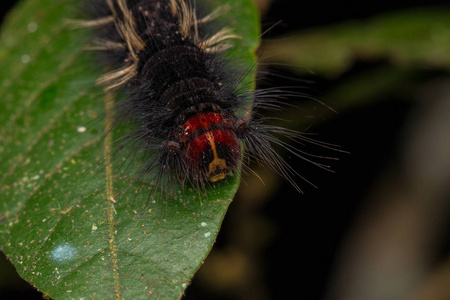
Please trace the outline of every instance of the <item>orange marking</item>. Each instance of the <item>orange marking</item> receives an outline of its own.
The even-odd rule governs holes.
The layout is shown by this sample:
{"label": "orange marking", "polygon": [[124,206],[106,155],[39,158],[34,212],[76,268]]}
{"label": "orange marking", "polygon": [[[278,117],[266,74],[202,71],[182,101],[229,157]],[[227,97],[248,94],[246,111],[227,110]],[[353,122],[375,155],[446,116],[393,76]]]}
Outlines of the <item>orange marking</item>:
{"label": "orange marking", "polygon": [[[209,165],[208,178],[211,182],[215,182],[221,180],[226,177],[227,172],[226,172],[228,168],[227,167],[225,159],[219,158],[216,148],[214,137],[210,132],[206,132],[205,135],[208,140],[209,143],[213,152],[214,159],[212,161]],[[214,173],[218,173],[214,175],[213,176]]]}

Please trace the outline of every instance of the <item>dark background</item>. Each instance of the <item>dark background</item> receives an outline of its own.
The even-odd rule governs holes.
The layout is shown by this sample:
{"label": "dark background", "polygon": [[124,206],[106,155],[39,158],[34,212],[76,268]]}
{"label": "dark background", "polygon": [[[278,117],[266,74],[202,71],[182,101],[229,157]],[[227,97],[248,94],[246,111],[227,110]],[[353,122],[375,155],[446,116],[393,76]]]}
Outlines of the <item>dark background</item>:
{"label": "dark background", "polygon": [[[400,146],[406,125],[416,104],[408,98],[413,97],[417,90],[411,90],[401,96],[394,94],[372,104],[347,111],[329,114],[319,122],[311,122],[308,131],[316,133],[319,140],[339,145],[350,154],[311,147],[311,153],[336,157],[340,160],[330,162],[334,173],[328,172],[299,160],[291,159],[289,163],[317,188],[304,181],[299,182],[304,194],[299,194],[290,184],[263,170],[257,172],[264,180],[266,187],[255,176],[245,176],[241,187],[227,214],[214,249],[188,288],[184,299],[324,299],[330,286],[336,267],[337,255],[367,199],[386,170],[394,168],[402,155]],[[448,1],[322,1],[276,0],[263,9],[263,31],[278,21],[283,21],[263,37],[274,39],[289,32],[330,25],[349,20],[363,20],[386,12],[407,8],[449,4]],[[381,59],[374,61],[355,61],[352,67],[338,78],[331,79],[310,75],[303,76],[301,81],[288,70],[272,66],[267,69],[273,74],[284,74],[288,79],[270,75],[262,81],[261,87],[301,85],[306,86],[312,96],[326,102],[325,95],[346,80],[373,68],[389,64],[386,60]],[[36,291],[14,273],[14,269],[1,253],[0,277],[4,283],[0,289],[0,299],[42,299],[41,293]],[[420,82],[424,84],[448,76],[445,72],[438,70],[424,70],[420,76]],[[435,251],[434,261],[439,262],[450,251],[449,242],[444,240]],[[1,16],[11,7],[14,1],[2,0]],[[304,99],[291,98],[286,101],[302,106]],[[299,116],[310,116],[314,111],[300,111]]]}

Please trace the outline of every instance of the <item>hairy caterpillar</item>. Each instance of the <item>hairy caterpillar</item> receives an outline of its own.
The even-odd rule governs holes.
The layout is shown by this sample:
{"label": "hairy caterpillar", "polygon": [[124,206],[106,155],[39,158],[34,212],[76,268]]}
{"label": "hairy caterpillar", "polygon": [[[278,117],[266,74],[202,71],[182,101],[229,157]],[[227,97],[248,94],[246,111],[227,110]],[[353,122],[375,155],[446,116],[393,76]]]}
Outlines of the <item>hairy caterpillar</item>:
{"label": "hairy caterpillar", "polygon": [[278,108],[278,100],[271,98],[271,91],[259,90],[250,93],[240,86],[243,76],[249,70],[240,70],[232,67],[227,58],[227,52],[232,46],[231,40],[239,38],[231,29],[226,27],[213,32],[210,26],[225,8],[219,7],[208,14],[201,16],[196,9],[196,4],[187,0],[98,0],[93,2],[95,16],[93,20],[77,22],[79,26],[98,28],[99,35],[91,48],[103,51],[106,66],[111,70],[98,79],[98,83],[107,91],[120,89],[126,96],[120,107],[119,120],[126,120],[133,124],[134,130],[122,139],[121,145],[129,145],[142,150],[147,158],[142,175],[155,174],[157,185],[168,186],[175,182],[188,183],[197,188],[202,188],[211,183],[224,179],[227,175],[238,172],[242,161],[254,160],[271,167],[300,191],[293,177],[300,176],[274,149],[272,145],[279,145],[295,156],[303,158],[302,152],[278,139],[275,135],[283,135],[292,140],[309,140],[297,132],[281,127],[263,124],[263,117],[258,117],[257,110]]}

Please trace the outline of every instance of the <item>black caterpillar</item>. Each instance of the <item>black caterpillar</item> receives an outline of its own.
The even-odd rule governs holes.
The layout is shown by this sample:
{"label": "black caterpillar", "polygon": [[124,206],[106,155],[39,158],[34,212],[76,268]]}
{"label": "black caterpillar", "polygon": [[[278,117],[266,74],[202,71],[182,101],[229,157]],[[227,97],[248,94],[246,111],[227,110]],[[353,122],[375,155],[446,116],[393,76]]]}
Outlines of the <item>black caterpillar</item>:
{"label": "black caterpillar", "polygon": [[121,140],[123,145],[132,145],[148,154],[142,174],[157,174],[157,183],[165,186],[177,181],[183,184],[188,182],[196,187],[204,187],[211,182],[216,182],[238,171],[242,160],[255,160],[270,166],[300,190],[293,178],[298,175],[273,148],[273,144],[280,145],[296,156],[304,158],[300,151],[276,138],[273,134],[286,136],[292,140],[306,140],[300,133],[280,127],[264,125],[261,118],[255,117],[257,109],[278,107],[277,100],[270,98],[270,91],[243,92],[239,85],[246,70],[233,69],[225,58],[228,49],[232,47],[230,40],[238,38],[230,29],[224,28],[213,34],[210,22],[220,15],[221,7],[202,17],[198,15],[194,4],[186,0],[96,0],[95,18],[91,21],[80,21],[79,26],[97,27],[100,36],[95,42],[95,48],[104,51],[105,63],[111,71],[99,78],[98,83],[104,86],[105,90],[122,89],[126,96],[121,105],[119,119],[125,119],[133,124],[135,130]]}

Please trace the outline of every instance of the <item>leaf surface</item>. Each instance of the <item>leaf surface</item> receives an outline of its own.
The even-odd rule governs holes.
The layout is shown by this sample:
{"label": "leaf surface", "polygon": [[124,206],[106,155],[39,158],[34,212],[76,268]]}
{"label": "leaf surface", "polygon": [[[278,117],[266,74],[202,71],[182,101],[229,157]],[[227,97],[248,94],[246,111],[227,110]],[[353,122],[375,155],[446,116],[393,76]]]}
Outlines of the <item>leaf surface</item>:
{"label": "leaf surface", "polygon": [[[200,192],[175,187],[169,195],[154,194],[153,182],[135,182],[134,177],[140,170],[140,160],[133,161],[123,170],[122,162],[130,154],[126,151],[113,160],[104,157],[105,149],[124,133],[117,131],[105,136],[105,129],[114,116],[107,113],[108,96],[95,86],[95,81],[104,71],[96,63],[92,53],[83,49],[92,39],[92,32],[66,26],[68,20],[82,17],[82,8],[77,0],[52,1],[48,0],[27,0],[19,3],[5,21],[0,38],[0,172],[0,245],[21,276],[54,299],[86,298],[91,299],[138,299],[152,297],[160,299],[175,299],[179,297],[211,249],[227,209],[239,185],[239,175],[233,176]],[[255,60],[253,53],[258,43],[258,18],[256,10],[250,1],[222,0],[213,3],[230,5],[231,11],[221,19],[243,38],[236,41],[235,56],[251,70]],[[245,81],[251,82],[255,72],[251,71]]]}

